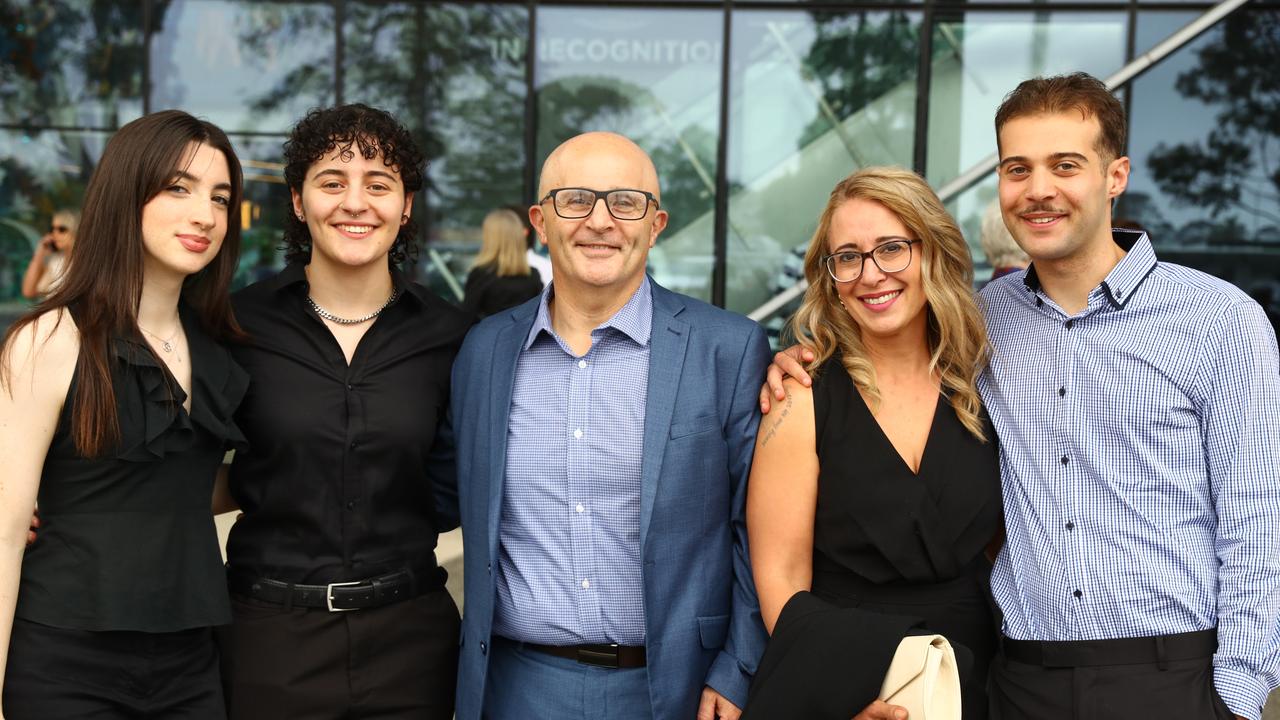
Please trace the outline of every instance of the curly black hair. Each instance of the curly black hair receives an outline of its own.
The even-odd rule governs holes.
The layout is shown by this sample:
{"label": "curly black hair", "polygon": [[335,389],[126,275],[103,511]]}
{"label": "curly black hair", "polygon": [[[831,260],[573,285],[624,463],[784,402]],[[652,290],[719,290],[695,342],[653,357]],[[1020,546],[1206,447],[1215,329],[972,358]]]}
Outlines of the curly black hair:
{"label": "curly black hair", "polygon": [[[328,108],[313,109],[295,125],[284,145],[284,177],[289,189],[300,192],[310,165],[336,150],[347,160],[358,150],[366,160],[381,156],[385,165],[399,173],[407,196],[421,189],[424,181],[425,157],[408,130],[386,111],[357,103]],[[284,238],[287,262],[309,260],[311,252],[311,238],[306,223],[296,218],[291,204],[285,215]],[[417,225],[411,217],[401,228],[389,252],[389,261],[392,266],[417,261]]]}

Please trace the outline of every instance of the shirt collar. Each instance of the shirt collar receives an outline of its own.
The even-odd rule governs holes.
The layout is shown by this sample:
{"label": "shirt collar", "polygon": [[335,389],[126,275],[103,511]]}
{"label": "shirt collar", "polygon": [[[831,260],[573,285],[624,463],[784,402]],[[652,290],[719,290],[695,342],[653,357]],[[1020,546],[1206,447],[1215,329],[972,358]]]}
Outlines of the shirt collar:
{"label": "shirt collar", "polygon": [[[652,291],[647,274],[633,295],[616,313],[596,328],[593,333],[608,328],[612,328],[622,333],[642,347],[648,344],[651,334],[653,314]],[[526,351],[543,331],[555,338],[550,318],[549,302],[554,295],[554,279],[544,290],[539,301],[537,315],[523,346]]]}
{"label": "shirt collar", "polygon": [[[296,261],[288,265],[269,281],[273,290],[278,292],[297,285],[302,287],[304,293],[308,284],[305,268],[307,263],[303,261]],[[397,268],[392,267],[391,272],[393,287],[400,295],[413,297],[422,303],[427,303],[428,291],[420,285],[411,281]]]}
{"label": "shirt collar", "polygon": [[[1157,259],[1149,238],[1145,232],[1121,229],[1112,229],[1112,240],[1127,253],[1108,274],[1091,294],[1100,293],[1116,309],[1122,309],[1136,292],[1138,288],[1156,267]],[[1029,291],[1037,293],[1041,290],[1034,263],[1027,269],[1023,282]]]}

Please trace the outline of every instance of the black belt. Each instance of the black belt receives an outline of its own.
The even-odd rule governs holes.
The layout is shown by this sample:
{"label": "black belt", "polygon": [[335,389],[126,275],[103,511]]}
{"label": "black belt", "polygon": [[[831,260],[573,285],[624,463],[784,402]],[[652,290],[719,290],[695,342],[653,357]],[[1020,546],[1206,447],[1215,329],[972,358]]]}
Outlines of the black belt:
{"label": "black belt", "polygon": [[1146,664],[1156,664],[1163,669],[1167,662],[1210,657],[1217,649],[1216,629],[1160,636],[1078,641],[1025,641],[1002,638],[1001,646],[1006,657],[1021,663],[1051,667],[1077,667]]}
{"label": "black belt", "polygon": [[646,650],[644,646],[622,646],[615,644],[589,644],[565,646],[554,646],[523,642],[521,646],[544,653],[577,661],[582,664],[617,669],[645,667],[646,663]]}
{"label": "black belt", "polygon": [[297,584],[266,578],[248,576],[234,571],[228,573],[229,590],[233,593],[243,595],[257,600],[280,605],[313,608],[325,608],[331,612],[346,611],[378,607],[415,597],[431,590],[443,588],[446,575],[444,570],[432,564],[416,570],[405,569],[362,580],[315,585]]}

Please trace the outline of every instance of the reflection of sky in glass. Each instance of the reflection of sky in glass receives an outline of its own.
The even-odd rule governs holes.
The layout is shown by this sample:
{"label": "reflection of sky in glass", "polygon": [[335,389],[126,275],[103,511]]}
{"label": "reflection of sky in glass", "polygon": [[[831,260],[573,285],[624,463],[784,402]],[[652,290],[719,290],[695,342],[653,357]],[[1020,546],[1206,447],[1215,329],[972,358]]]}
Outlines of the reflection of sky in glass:
{"label": "reflection of sky in glass", "polygon": [[[331,5],[302,3],[254,5],[224,0],[179,0],[168,6],[163,18],[163,27],[151,38],[152,109],[179,108],[218,124],[226,130],[285,132],[307,108],[332,103],[334,16]],[[252,102],[269,97],[290,72],[304,66],[314,66],[320,89],[288,87],[275,110],[260,112],[251,107]],[[258,37],[257,48],[244,40]]]}
{"label": "reflection of sky in glass", "polygon": [[1021,81],[1034,76],[1084,70],[1102,79],[1123,67],[1126,41],[1126,15],[1121,13],[1011,12],[985,13],[969,12],[961,22],[940,22],[934,32],[934,59],[931,89],[928,178],[937,187],[960,174],[995,150],[993,116],[1002,99]]}
{"label": "reflection of sky in glass", "polygon": [[[668,137],[694,123],[713,134],[718,132],[719,83],[722,15],[720,11],[610,8],[547,7],[538,9],[535,82],[538,88],[569,78],[606,78],[636,86],[647,93],[645,99],[622,123],[633,139],[651,135]],[[544,154],[552,148],[539,148]]]}

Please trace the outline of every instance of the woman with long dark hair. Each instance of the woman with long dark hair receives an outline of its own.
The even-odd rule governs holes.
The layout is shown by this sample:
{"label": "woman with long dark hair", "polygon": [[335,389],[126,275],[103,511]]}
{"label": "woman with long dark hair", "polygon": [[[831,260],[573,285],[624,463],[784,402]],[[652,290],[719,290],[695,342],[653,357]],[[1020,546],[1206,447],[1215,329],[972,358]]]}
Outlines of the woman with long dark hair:
{"label": "woman with long dark hair", "polygon": [[[220,129],[180,111],[163,111],[128,123],[111,138],[87,188],[74,262],[56,290],[7,332],[0,361],[0,456],[5,464],[0,486],[0,670],[4,671],[3,711],[9,720],[99,716],[218,718],[224,714],[211,626],[229,622],[228,598],[210,506],[215,475],[227,448],[243,439],[230,418],[247,387],[247,377],[218,342],[240,335],[228,301],[228,287],[238,260],[241,169],[230,143]],[[31,509],[38,497],[42,520],[40,540],[23,553]]]}

